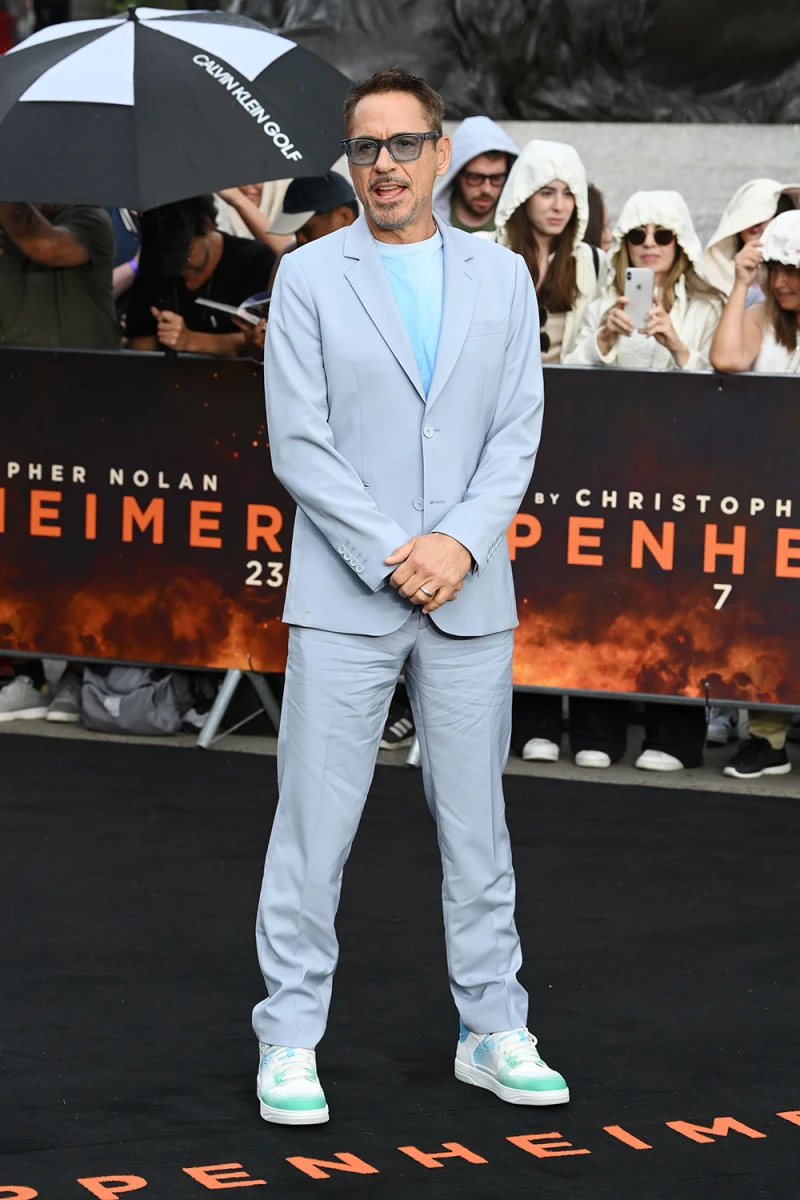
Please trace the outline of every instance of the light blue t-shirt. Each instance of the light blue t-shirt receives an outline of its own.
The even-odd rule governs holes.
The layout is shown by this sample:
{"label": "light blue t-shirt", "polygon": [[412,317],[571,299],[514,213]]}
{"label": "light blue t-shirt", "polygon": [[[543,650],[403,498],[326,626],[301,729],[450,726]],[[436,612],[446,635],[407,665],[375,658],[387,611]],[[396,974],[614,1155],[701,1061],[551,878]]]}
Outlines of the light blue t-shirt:
{"label": "light blue t-shirt", "polygon": [[442,238],[438,228],[434,236],[424,241],[407,244],[376,243],[400,313],[411,342],[426,395],[430,389],[438,346],[442,319],[444,278]]}

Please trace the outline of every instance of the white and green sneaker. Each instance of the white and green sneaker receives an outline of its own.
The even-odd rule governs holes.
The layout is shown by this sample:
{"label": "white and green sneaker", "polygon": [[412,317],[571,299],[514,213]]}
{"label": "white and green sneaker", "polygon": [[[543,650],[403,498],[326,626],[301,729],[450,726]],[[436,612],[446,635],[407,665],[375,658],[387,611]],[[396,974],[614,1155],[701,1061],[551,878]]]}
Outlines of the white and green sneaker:
{"label": "white and green sneaker", "polygon": [[537,1050],[537,1039],[525,1028],[483,1035],[470,1032],[462,1023],[455,1063],[455,1075],[460,1081],[492,1091],[503,1100],[512,1104],[545,1106],[569,1102],[569,1090],[563,1077],[544,1063]]}
{"label": "white and green sneaker", "polygon": [[329,1121],[329,1112],[324,1093],[318,1079],[314,1050],[259,1043],[260,1059],[257,1086],[261,1118],[278,1124],[299,1125],[323,1123]]}

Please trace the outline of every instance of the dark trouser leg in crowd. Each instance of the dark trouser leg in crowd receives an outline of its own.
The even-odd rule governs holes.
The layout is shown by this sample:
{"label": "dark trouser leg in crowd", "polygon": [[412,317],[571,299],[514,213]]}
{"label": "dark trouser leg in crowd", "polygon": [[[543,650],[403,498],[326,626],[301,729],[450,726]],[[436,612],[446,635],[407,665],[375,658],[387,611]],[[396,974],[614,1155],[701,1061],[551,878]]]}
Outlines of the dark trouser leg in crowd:
{"label": "dark trouser leg in crowd", "polygon": [[513,698],[511,747],[514,752],[527,761],[539,761],[556,762],[559,758],[563,724],[561,696],[542,693],[515,692]]}
{"label": "dark trouser leg in crowd", "polygon": [[397,750],[410,747],[415,735],[415,727],[409,700],[405,688],[402,683],[397,683],[380,743],[380,750]]}
{"label": "dark trouser leg in crowd", "polygon": [[702,765],[706,733],[706,714],[704,706],[654,702],[646,702],[645,707],[645,737],[641,753],[635,765],[646,770],[667,771],[696,767]]}
{"label": "dark trouser leg in crowd", "polygon": [[787,774],[792,770],[786,748],[786,739],[791,713],[771,710],[749,710],[749,738],[725,767],[724,775],[749,779],[769,775]]}
{"label": "dark trouser leg in crowd", "polygon": [[49,698],[45,690],[46,684],[43,666],[41,660],[17,660],[12,663],[13,675],[9,677],[3,676],[0,681],[3,685],[0,689],[0,722],[7,722],[15,720],[40,719],[46,716],[48,708]]}
{"label": "dark trouser leg in crowd", "polygon": [[621,759],[626,749],[630,707],[626,701],[573,696],[569,700],[569,734],[570,746],[577,766],[597,768],[604,768]]}

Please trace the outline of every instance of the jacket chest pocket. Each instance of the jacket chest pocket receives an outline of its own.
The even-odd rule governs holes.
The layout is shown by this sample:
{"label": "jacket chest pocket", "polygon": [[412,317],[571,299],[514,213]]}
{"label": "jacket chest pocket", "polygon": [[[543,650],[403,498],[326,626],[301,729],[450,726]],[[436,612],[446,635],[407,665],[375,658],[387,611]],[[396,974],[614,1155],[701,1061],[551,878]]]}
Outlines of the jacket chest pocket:
{"label": "jacket chest pocket", "polygon": [[474,338],[489,337],[495,335],[507,335],[507,323],[502,320],[488,320],[473,322],[470,327],[467,336],[468,339]]}

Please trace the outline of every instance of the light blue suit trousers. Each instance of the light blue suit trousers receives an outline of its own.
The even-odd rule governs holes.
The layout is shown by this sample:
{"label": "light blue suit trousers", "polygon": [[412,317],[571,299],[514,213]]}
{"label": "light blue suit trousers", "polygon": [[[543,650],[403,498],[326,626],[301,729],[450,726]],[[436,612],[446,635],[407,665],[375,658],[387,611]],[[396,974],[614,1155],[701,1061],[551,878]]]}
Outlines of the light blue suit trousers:
{"label": "light blue suit trousers", "polygon": [[324,1034],[338,952],[335,923],[343,872],[371,783],[378,748],[397,678],[403,670],[420,740],[425,793],[437,826],[443,869],[443,907],[450,986],[461,1020],[475,1033],[517,1028],[527,1023],[527,995],[516,978],[522,956],[514,919],[515,886],[502,789],[502,774],[508,754],[511,718],[513,629],[475,637],[451,637],[415,608],[401,627],[385,635],[371,636],[292,626],[278,752],[280,798],[267,855],[257,922],[257,953],[269,996],[254,1008],[253,1026],[260,1042],[313,1048]]}

